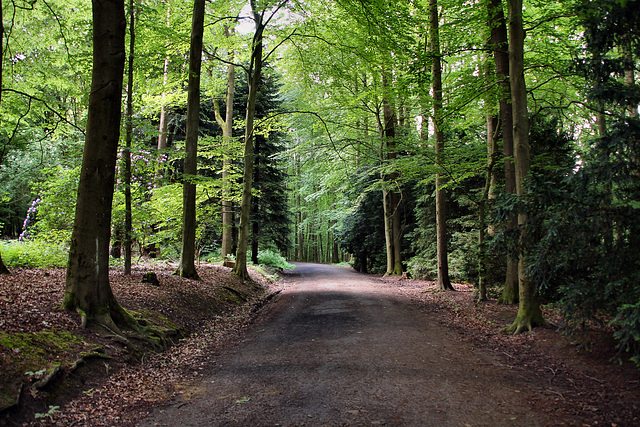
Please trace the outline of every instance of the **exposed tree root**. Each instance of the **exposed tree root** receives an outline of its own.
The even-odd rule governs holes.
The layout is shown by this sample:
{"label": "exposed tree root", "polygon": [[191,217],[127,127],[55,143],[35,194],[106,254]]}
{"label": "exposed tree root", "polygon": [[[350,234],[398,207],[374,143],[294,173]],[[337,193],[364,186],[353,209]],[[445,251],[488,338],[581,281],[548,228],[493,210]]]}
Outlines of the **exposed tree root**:
{"label": "exposed tree root", "polygon": [[548,322],[543,318],[541,312],[539,315],[529,316],[522,316],[518,315],[515,320],[513,324],[503,329],[502,332],[506,333],[517,334],[525,332],[531,332],[534,327],[541,327],[550,328],[554,326]]}

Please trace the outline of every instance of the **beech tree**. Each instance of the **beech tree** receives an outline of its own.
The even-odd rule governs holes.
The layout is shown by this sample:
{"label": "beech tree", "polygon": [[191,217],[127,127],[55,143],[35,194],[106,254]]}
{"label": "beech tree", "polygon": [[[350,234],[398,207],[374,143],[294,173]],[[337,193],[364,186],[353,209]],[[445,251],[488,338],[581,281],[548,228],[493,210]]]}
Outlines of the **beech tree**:
{"label": "beech tree", "polygon": [[[490,30],[490,48],[493,53],[496,77],[499,87],[499,109],[500,131],[502,141],[504,160],[505,192],[509,194],[515,194],[515,164],[513,160],[513,117],[511,109],[511,91],[509,77],[509,49],[505,15],[501,0],[487,0],[489,18],[488,23]],[[500,303],[511,304],[518,301],[518,281],[517,256],[509,252],[506,259],[506,274],[503,291],[499,299]],[[517,222],[517,215],[511,214],[507,224],[508,229],[515,229]]]}
{"label": "beech tree", "polygon": [[131,275],[132,245],[132,205],[131,182],[132,175],[131,170],[132,139],[133,137],[133,93],[134,71],[135,45],[135,23],[136,15],[134,5],[134,0],[129,0],[129,46],[127,90],[126,111],[125,135],[124,162],[125,208],[124,254],[124,275]]}
{"label": "beech tree", "polygon": [[[223,155],[222,178],[223,182],[221,207],[222,211],[222,219],[221,256],[224,261],[232,251],[232,237],[233,217],[232,204],[229,198],[229,170],[231,166],[231,159],[228,152],[233,136],[233,109],[235,85],[235,57],[233,49],[229,48],[227,54],[227,89],[225,107],[226,105],[224,119],[220,113],[217,101],[214,98],[215,117],[223,132]],[[225,36],[228,38],[232,36],[234,30],[225,25]]]}
{"label": "beech tree", "polygon": [[255,29],[251,46],[250,64],[247,71],[248,93],[246,108],[245,130],[244,137],[244,165],[242,198],[240,208],[240,221],[238,233],[238,245],[233,273],[242,279],[248,279],[247,262],[247,251],[249,242],[250,226],[250,218],[253,182],[254,152],[254,133],[255,127],[254,123],[258,86],[262,75],[263,59],[263,40],[265,28],[281,8],[286,4],[288,0],[281,1],[272,10],[266,5],[260,7],[254,0],[250,2]]}
{"label": "beech tree", "polygon": [[123,325],[135,325],[133,318],[122,308],[113,295],[109,281],[109,246],[111,231],[111,205],[114,191],[115,169],[120,129],[122,91],[125,57],[125,34],[126,22],[123,0],[93,1],[93,69],[85,145],[67,270],[65,292],[62,306],[67,309],[77,309],[82,315],[82,321],[84,326],[94,322],[118,333]]}
{"label": "beech tree", "polygon": [[[442,72],[439,31],[438,4],[437,0],[429,0],[430,24],[430,36],[431,52],[433,56],[432,74],[433,78],[433,104],[434,132],[435,160],[438,167],[442,166],[444,151],[442,88]],[[446,197],[445,182],[442,171],[438,170],[436,174],[436,215],[437,249],[438,279],[438,286],[444,290],[453,290],[449,276],[447,234]]]}
{"label": "beech tree", "polygon": [[[527,94],[524,71],[524,44],[525,34],[523,26],[522,7],[522,0],[509,0],[508,5],[509,35],[509,69],[514,135],[514,145],[516,188],[517,195],[523,197],[526,193],[526,181],[530,168],[529,137],[530,127],[527,106]],[[519,295],[519,307],[517,316],[512,325],[504,330],[510,332],[519,333],[548,323],[543,318],[537,293],[536,285],[530,280],[527,272],[526,253],[520,253],[518,263]],[[518,212],[518,224],[521,228],[520,242],[525,240],[527,217],[526,212]]]}
{"label": "beech tree", "polygon": [[187,113],[187,125],[185,145],[186,155],[184,163],[183,182],[183,216],[182,243],[180,263],[176,274],[186,278],[199,279],[195,266],[196,212],[196,190],[197,162],[197,150],[200,115],[200,79],[204,26],[205,0],[195,0],[193,9],[189,65]]}

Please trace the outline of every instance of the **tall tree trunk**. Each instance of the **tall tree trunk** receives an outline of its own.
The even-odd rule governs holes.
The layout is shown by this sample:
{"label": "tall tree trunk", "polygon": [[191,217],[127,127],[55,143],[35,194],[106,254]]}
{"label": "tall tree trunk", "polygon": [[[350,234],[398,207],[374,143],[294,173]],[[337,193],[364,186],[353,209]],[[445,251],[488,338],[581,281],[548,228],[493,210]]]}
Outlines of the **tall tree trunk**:
{"label": "tall tree trunk", "polygon": [[499,130],[499,123],[497,118],[489,110],[487,113],[487,133],[488,161],[485,179],[485,185],[479,203],[479,217],[478,256],[478,301],[487,301],[487,273],[486,238],[487,230],[486,211],[488,202],[494,179],[493,171],[497,155],[497,134]]}
{"label": "tall tree trunk", "polygon": [[256,27],[253,39],[249,72],[247,79],[249,88],[246,111],[245,136],[243,187],[240,211],[240,223],[238,237],[238,246],[236,254],[236,262],[232,272],[238,277],[244,280],[249,278],[247,267],[247,250],[249,235],[251,203],[252,197],[251,193],[253,182],[254,150],[253,144],[254,138],[254,122],[257,91],[262,72],[263,36],[264,26],[262,13],[257,12],[254,0],[251,5]]}
{"label": "tall tree trunk", "polygon": [[84,327],[91,321],[104,326],[116,333],[120,332],[119,327],[124,325],[135,326],[135,321],[119,304],[113,295],[109,280],[109,251],[112,205],[115,177],[115,169],[120,131],[122,90],[125,56],[125,39],[126,21],[123,0],[93,0],[93,66],[85,145],[81,170],[66,278],[65,293],[62,306],[67,309],[75,309],[82,313]]}
{"label": "tall tree trunk", "polygon": [[[221,200],[222,219],[221,255],[224,261],[232,252],[233,209],[230,199],[229,181],[230,171],[232,164],[230,153],[230,149],[233,138],[233,105],[235,92],[235,66],[233,62],[235,58],[234,52],[230,49],[227,54],[228,65],[227,70],[227,82],[226,105],[225,118],[223,119],[216,108],[216,120],[221,127],[223,132],[223,157],[222,180],[222,202]],[[225,25],[225,34],[227,38],[232,36],[233,30]]]}
{"label": "tall tree trunk", "polygon": [[[340,262],[339,251],[339,247],[338,242],[336,238],[335,232],[331,232],[332,252],[332,257],[331,261],[334,265]],[[336,225],[337,221],[333,220],[331,223],[332,227]]]}
{"label": "tall tree trunk", "polygon": [[[513,134],[513,119],[511,99],[511,88],[509,78],[509,46],[506,21],[501,0],[487,0],[489,16],[489,25],[491,29],[490,44],[493,51],[496,73],[499,85],[499,100],[501,129],[503,142],[504,165],[505,175],[505,192],[509,194],[516,194]],[[497,302],[501,303],[510,304],[518,302],[518,274],[517,265],[518,259],[517,254],[508,253],[506,261],[506,275],[503,291]],[[514,230],[517,226],[517,214],[511,214],[506,226]]]}
{"label": "tall tree trunk", "polygon": [[189,66],[187,110],[185,147],[186,153],[184,164],[183,193],[183,217],[182,244],[180,264],[176,273],[183,277],[195,279],[199,279],[195,266],[195,260],[196,250],[195,246],[196,226],[196,189],[195,178],[197,174],[197,148],[199,129],[200,101],[200,79],[204,24],[205,0],[195,0],[193,10],[190,49]]}
{"label": "tall tree trunk", "polygon": [[393,274],[393,266],[394,264],[393,253],[394,255],[393,246],[392,227],[390,202],[390,195],[389,191],[384,187],[382,192],[383,210],[383,215],[385,240],[386,256],[386,270],[385,275],[389,275]]}
{"label": "tall tree trunk", "polygon": [[[258,236],[260,231],[258,222],[255,220],[252,224],[251,243],[251,262],[256,265],[259,263],[258,258],[259,245]],[[258,213],[254,211],[254,214]]]}
{"label": "tall tree trunk", "polygon": [[[163,69],[163,90],[161,98],[161,102],[160,111],[158,131],[157,150],[160,151],[167,149],[168,139],[168,108],[166,104],[166,90],[168,79],[169,66],[170,61],[168,56],[164,58]],[[164,175],[165,170],[162,164],[164,160],[162,157],[158,157],[158,168],[155,175],[156,186],[160,186],[162,181],[161,180]],[[167,26],[170,26],[170,6],[167,6]]]}
{"label": "tall tree trunk", "polygon": [[[251,242],[251,262],[257,265],[258,263],[259,237],[260,229],[260,221],[257,219],[260,212],[261,199],[253,196],[251,206],[251,216],[253,219],[251,222],[251,232],[250,236]],[[259,142],[259,139],[254,138],[254,157],[253,180],[254,184],[260,183],[262,166],[260,153],[261,149]]]}
{"label": "tall tree trunk", "polygon": [[[383,191],[383,197],[385,202],[385,214],[386,218],[385,227],[385,237],[387,240],[387,275],[398,275],[402,274],[403,268],[402,264],[401,237],[400,202],[399,194],[394,189],[398,175],[396,171],[383,176],[385,191]],[[396,147],[396,117],[395,108],[392,102],[392,96],[390,92],[390,84],[388,75],[386,72],[383,76],[383,85],[385,92],[383,103],[384,136],[383,140],[386,144],[386,159],[388,163],[393,162],[397,156]]]}
{"label": "tall tree trunk", "polygon": [[[439,169],[442,167],[444,152],[444,136],[442,126],[443,105],[442,98],[442,77],[441,56],[439,38],[439,29],[438,6],[437,0],[429,0],[430,16],[430,46],[433,59],[432,77],[433,81],[433,91],[435,139],[435,153],[436,163]],[[438,283],[439,288],[445,290],[454,290],[449,278],[448,259],[448,251],[446,218],[446,190],[443,188],[445,181],[440,170],[436,174],[436,213],[437,247]]]}
{"label": "tall tree trunk", "polygon": [[[4,34],[2,1],[0,0],[0,60],[0,107],[1,105],[2,73],[3,69],[2,64],[4,56],[3,53],[4,46],[3,37]],[[0,252],[0,274],[9,274],[10,272],[3,262],[2,257]]]}
{"label": "tall tree trunk", "polygon": [[124,275],[131,275],[132,249],[132,206],[131,183],[131,163],[133,124],[133,71],[135,50],[135,17],[134,0],[129,0],[129,24],[130,42],[129,47],[128,70],[127,104],[126,111],[126,131],[124,157],[125,210],[124,254]]}
{"label": "tall tree trunk", "polygon": [[[530,127],[527,106],[527,95],[524,74],[524,41],[525,33],[523,28],[522,5],[522,0],[509,0],[509,54],[511,93],[514,131],[514,144],[516,183],[516,194],[521,197],[525,197],[525,180],[529,172],[530,166],[529,137]],[[512,325],[504,330],[508,332],[519,333],[547,323],[543,318],[535,284],[531,282],[526,271],[526,254],[521,245],[525,242],[527,213],[521,211],[518,215],[518,224],[521,229],[520,244],[520,255],[518,265],[519,291],[519,307],[517,316]]]}

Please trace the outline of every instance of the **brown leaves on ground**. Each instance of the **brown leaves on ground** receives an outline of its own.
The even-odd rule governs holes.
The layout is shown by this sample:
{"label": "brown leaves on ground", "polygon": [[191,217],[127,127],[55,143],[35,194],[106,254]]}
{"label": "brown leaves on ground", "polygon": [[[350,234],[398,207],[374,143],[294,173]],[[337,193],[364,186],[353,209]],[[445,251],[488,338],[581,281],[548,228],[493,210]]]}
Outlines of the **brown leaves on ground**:
{"label": "brown leaves on ground", "polygon": [[[267,292],[234,279],[229,268],[210,265],[199,265],[198,272],[203,280],[195,281],[173,276],[174,266],[137,267],[131,276],[124,276],[120,270],[112,270],[111,282],[115,295],[122,305],[158,327],[182,329],[190,334],[182,338],[174,337],[174,347],[157,353],[148,348],[131,348],[81,328],[78,314],[59,309],[64,289],[64,271],[57,269],[17,269],[9,276],[0,276],[0,381],[3,385],[2,407],[16,397],[22,383],[21,402],[23,409],[0,421],[29,425],[132,425],[145,416],[152,404],[166,401],[177,394],[196,393],[198,388],[193,385],[201,376],[206,365],[216,364],[216,354],[240,335],[241,330],[251,321],[268,292],[287,285],[270,283],[260,275],[252,276]],[[640,425],[640,373],[631,363],[619,365],[609,361],[615,353],[615,343],[609,330],[593,328],[573,336],[564,335],[556,329],[535,328],[531,333],[510,335],[500,332],[516,318],[517,306],[498,305],[495,300],[476,304],[471,286],[455,284],[456,292],[442,292],[431,282],[393,278],[380,279],[403,295],[412,298],[440,322],[458,331],[460,338],[480,347],[493,350],[501,361],[501,369],[519,369],[548,383],[548,394],[554,397],[554,408],[549,408],[550,413],[591,413],[592,425]],[[62,366],[63,377],[40,390],[33,386],[57,365]],[[156,273],[161,286],[141,283],[143,274],[151,269]],[[559,324],[561,320],[555,311],[547,307],[543,310],[547,320]],[[41,341],[15,340],[16,336],[40,336]],[[77,369],[71,370],[71,365],[86,356],[86,361]],[[543,410],[548,398],[532,403]],[[48,338],[51,342],[45,352],[38,350]],[[473,354],[469,354],[469,367],[474,366]],[[249,302],[238,305],[238,297]]]}
{"label": "brown leaves on ground", "polygon": [[[132,276],[123,276],[121,269],[111,271],[110,280],[115,296],[122,305],[140,319],[143,328],[174,332],[166,334],[172,344],[178,344],[163,352],[156,352],[149,346],[128,346],[118,341],[81,328],[79,315],[59,308],[63,297],[65,271],[61,269],[14,269],[11,275],[0,276],[0,382],[4,385],[0,395],[0,409],[5,409],[0,417],[0,423],[65,425],[74,423],[97,425],[129,424],[144,412],[144,403],[166,399],[177,392],[176,384],[197,377],[199,369],[211,355],[210,350],[224,344],[248,323],[253,314],[253,309],[269,292],[269,281],[259,274],[251,274],[255,283],[245,283],[232,276],[229,268],[205,264],[198,267],[201,280],[191,280],[172,275],[175,267],[168,265],[149,265],[132,269]],[[38,387],[37,383],[59,365],[62,375],[45,387]],[[149,271],[154,271],[161,285],[142,283],[142,276]],[[19,408],[14,407],[19,395]]]}
{"label": "brown leaves on ground", "polygon": [[[471,342],[480,347],[492,349],[500,359],[504,369],[523,369],[529,374],[548,382],[547,393],[555,397],[556,407],[568,414],[588,414],[592,425],[620,426],[625,425],[640,425],[640,371],[628,359],[620,363],[614,361],[617,351],[611,328],[589,325],[583,330],[569,335],[562,327],[534,328],[531,332],[514,335],[501,332],[515,320],[518,309],[517,305],[501,305],[493,298],[481,303],[476,303],[474,287],[464,284],[454,284],[455,292],[440,291],[435,282],[392,278],[381,278],[388,285],[397,287],[398,291],[416,300],[440,322],[458,331],[461,339]],[[563,321],[558,311],[549,306],[543,306],[543,314],[546,320],[554,325],[562,325]],[[541,400],[532,404],[544,410]],[[469,366],[474,365],[473,355],[469,354]],[[553,413],[550,407],[548,412]]]}

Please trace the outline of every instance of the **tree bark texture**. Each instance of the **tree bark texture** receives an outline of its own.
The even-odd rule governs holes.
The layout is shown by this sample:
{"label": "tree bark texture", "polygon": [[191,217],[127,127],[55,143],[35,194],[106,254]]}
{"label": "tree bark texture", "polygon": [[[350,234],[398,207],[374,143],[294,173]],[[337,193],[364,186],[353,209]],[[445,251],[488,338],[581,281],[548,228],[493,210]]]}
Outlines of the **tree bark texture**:
{"label": "tree bark texture", "polygon": [[[499,98],[500,118],[503,146],[505,179],[505,192],[509,194],[516,194],[513,134],[513,119],[511,99],[511,89],[509,77],[509,45],[506,20],[501,0],[487,0],[489,20],[488,24],[491,30],[490,43],[493,54],[497,79],[499,86]],[[518,254],[508,253],[506,261],[506,273],[503,291],[497,302],[501,303],[510,304],[518,302]],[[517,228],[517,215],[512,213],[505,227],[512,229]]]}
{"label": "tree bark texture", "polygon": [[[437,0],[429,0],[430,16],[430,43],[433,60],[432,74],[433,82],[434,123],[435,131],[434,139],[436,164],[441,169],[444,155],[444,135],[442,127],[443,104],[442,99],[442,75],[441,56],[439,38],[439,28],[438,5]],[[436,174],[436,219],[438,287],[444,290],[454,290],[449,279],[446,205],[446,190],[443,188],[446,182],[440,170]]]}
{"label": "tree bark texture", "polygon": [[[166,91],[168,79],[170,60],[168,56],[164,58],[163,67],[163,90],[161,98],[162,99],[160,109],[157,145],[157,150],[161,151],[166,149],[168,144],[168,108],[166,104]],[[163,167],[161,157],[158,160],[158,168],[155,175],[156,186],[161,186],[162,184],[161,178],[164,174],[165,170]],[[167,10],[167,25],[170,25],[170,8],[168,5]]]}
{"label": "tree bark texture", "polygon": [[[2,1],[0,0],[0,52],[2,52],[4,46],[3,37],[4,34]],[[0,274],[9,274],[10,272],[4,263],[2,259],[1,252],[0,255]],[[2,58],[5,56],[1,55],[0,58],[0,104],[1,106],[2,72],[3,68],[2,67]],[[1,116],[0,119],[1,121]]]}
{"label": "tree bark texture", "polygon": [[488,160],[485,180],[485,184],[479,204],[479,212],[478,261],[478,301],[487,301],[487,273],[488,269],[487,265],[486,242],[487,227],[486,214],[487,206],[490,196],[491,191],[495,181],[493,172],[497,154],[497,134],[499,130],[499,120],[488,110],[487,117],[487,134]]}
{"label": "tree bark texture", "polygon": [[124,157],[125,210],[124,256],[124,275],[131,275],[132,251],[132,205],[131,182],[132,173],[131,168],[132,139],[133,135],[133,71],[135,52],[135,19],[134,0],[129,0],[129,29],[130,37],[128,67],[127,102],[126,115],[126,131]]}
{"label": "tree bark texture", "polygon": [[[221,254],[224,260],[232,251],[232,238],[233,216],[232,204],[229,200],[229,179],[231,164],[231,158],[228,153],[231,142],[233,138],[233,109],[235,82],[235,67],[233,63],[234,57],[233,51],[229,51],[228,56],[229,62],[227,76],[227,91],[226,100],[225,125],[223,128],[223,168],[222,172],[223,190],[221,206],[222,208],[222,233]],[[230,36],[230,30],[227,29],[227,35]]]}
{"label": "tree bark texture", "polygon": [[[522,5],[522,0],[509,0],[509,57],[513,126],[516,185],[516,195],[525,197],[525,181],[530,169],[529,136],[530,127],[527,106],[527,95],[524,74],[524,41],[525,33],[523,28]],[[514,323],[505,331],[519,333],[537,326],[546,325],[537,296],[535,284],[531,282],[526,273],[526,254],[522,248],[522,244],[525,240],[527,216],[526,212],[519,212],[518,217],[518,224],[521,229],[520,243],[521,251],[518,262],[519,296],[519,310]]]}
{"label": "tree bark texture", "polygon": [[[394,188],[398,175],[396,171],[391,173],[383,173],[384,186],[383,197],[385,216],[385,236],[387,251],[387,275],[400,275],[403,271],[402,261],[401,238],[400,197],[398,193]],[[383,85],[385,92],[383,101],[384,139],[386,156],[382,156],[389,162],[393,162],[397,156],[396,147],[396,115],[394,105],[391,100],[392,96],[389,92],[390,85],[387,73],[383,74]]]}
{"label": "tree bark texture", "polygon": [[248,78],[249,87],[246,111],[244,162],[243,189],[240,210],[240,222],[238,236],[238,245],[233,273],[238,277],[244,280],[249,279],[247,268],[247,252],[249,236],[251,203],[252,195],[254,156],[253,144],[254,136],[254,122],[257,91],[262,72],[263,36],[264,27],[262,15],[256,11],[254,2],[251,2],[256,28],[253,39],[251,59]]}
{"label": "tree bark texture", "polygon": [[125,37],[126,21],[124,9],[124,0],[95,1],[93,3],[93,67],[85,145],[79,183],[75,217],[71,240],[63,306],[68,309],[76,309],[82,314],[84,326],[89,321],[98,323],[118,333],[118,326],[135,324],[133,320],[117,302],[112,292],[109,281],[109,250],[112,204],[115,176],[115,169],[120,131],[122,89],[125,58]]}
{"label": "tree bark texture", "polygon": [[196,237],[196,186],[195,179],[197,175],[197,149],[199,129],[200,103],[200,78],[203,40],[205,0],[194,0],[190,47],[186,131],[185,146],[186,154],[184,164],[183,193],[183,232],[180,264],[177,273],[183,277],[195,279],[199,279],[195,266],[196,247],[195,243]]}

